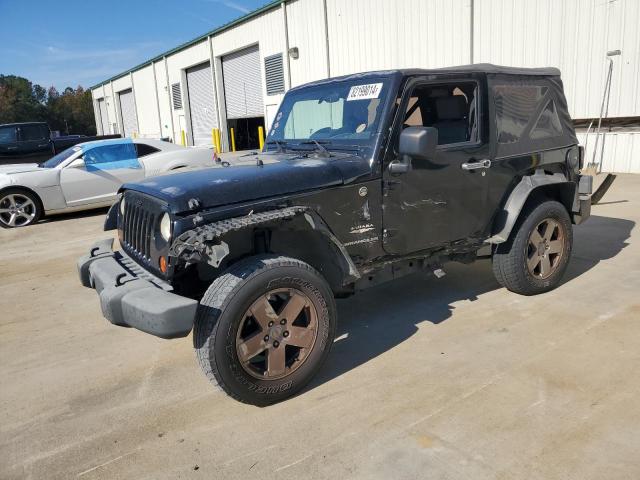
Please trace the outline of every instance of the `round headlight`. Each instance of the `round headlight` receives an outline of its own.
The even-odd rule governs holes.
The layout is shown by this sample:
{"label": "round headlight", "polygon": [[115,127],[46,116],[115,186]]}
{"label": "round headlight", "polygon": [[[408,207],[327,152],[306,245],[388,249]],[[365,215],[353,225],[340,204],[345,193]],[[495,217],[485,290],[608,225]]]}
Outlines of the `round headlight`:
{"label": "round headlight", "polygon": [[124,216],[125,208],[125,199],[123,195],[120,201],[120,212],[121,216]]}
{"label": "round headlight", "polygon": [[171,236],[171,222],[170,217],[168,213],[165,213],[162,218],[160,224],[160,233],[163,238],[165,241],[169,241],[169,240]]}

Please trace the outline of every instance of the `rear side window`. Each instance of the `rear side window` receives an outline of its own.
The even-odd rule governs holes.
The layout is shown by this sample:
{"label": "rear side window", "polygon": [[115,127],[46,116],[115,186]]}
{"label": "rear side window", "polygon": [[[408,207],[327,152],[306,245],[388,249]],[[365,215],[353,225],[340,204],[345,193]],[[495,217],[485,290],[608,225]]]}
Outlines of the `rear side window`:
{"label": "rear side window", "polygon": [[49,133],[47,129],[42,125],[24,125],[20,127],[20,141],[37,141],[42,140],[49,139]]}
{"label": "rear side window", "polygon": [[549,138],[562,135],[562,127],[554,100],[550,100],[540,115],[535,126],[531,132],[530,137],[533,139],[540,139]]}
{"label": "rear side window", "polygon": [[548,88],[543,86],[523,85],[496,85],[493,89],[494,93],[495,109],[498,143],[505,144],[514,143],[518,142],[523,134],[525,129],[534,115],[541,101],[547,92]]}
{"label": "rear side window", "polygon": [[12,126],[10,127],[0,127],[0,144],[10,144],[15,143],[17,139],[16,136],[16,128]]}
{"label": "rear side window", "polygon": [[134,144],[136,149],[138,158],[143,157],[147,155],[155,153],[159,151],[160,150],[156,148],[146,144],[140,143],[136,143]]}

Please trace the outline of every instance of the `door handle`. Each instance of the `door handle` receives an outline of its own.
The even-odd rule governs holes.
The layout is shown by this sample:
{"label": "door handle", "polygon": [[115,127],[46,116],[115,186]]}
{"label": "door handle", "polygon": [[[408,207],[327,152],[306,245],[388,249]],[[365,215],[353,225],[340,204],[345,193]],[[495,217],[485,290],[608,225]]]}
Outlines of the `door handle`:
{"label": "door handle", "polygon": [[411,170],[411,165],[407,162],[402,162],[395,160],[389,164],[388,168],[389,172],[393,174],[397,174],[406,173]]}
{"label": "door handle", "polygon": [[7,147],[7,150],[15,150],[19,147],[13,146],[15,147]]}
{"label": "door handle", "polygon": [[461,168],[464,170],[468,170],[468,171],[485,168],[486,169],[490,168],[492,163],[490,159],[485,159],[478,162],[476,162],[462,163]]}

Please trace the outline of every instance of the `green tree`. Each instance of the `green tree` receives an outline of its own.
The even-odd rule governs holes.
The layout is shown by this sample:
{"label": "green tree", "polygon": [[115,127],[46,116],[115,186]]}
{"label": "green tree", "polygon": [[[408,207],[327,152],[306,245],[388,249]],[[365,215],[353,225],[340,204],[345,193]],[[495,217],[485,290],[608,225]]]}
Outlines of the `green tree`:
{"label": "green tree", "polygon": [[0,124],[7,123],[33,121],[44,121],[48,122],[52,130],[57,130],[64,134],[74,134],[95,135],[96,131],[93,106],[90,91],[85,91],[80,85],[75,89],[68,87],[60,94],[56,88],[52,86],[47,89],[24,78],[12,75],[0,75]]}
{"label": "green tree", "polygon": [[[40,121],[44,120],[46,116],[45,112],[46,108],[37,98],[32,83],[28,80],[24,78],[11,75],[0,75],[0,123],[9,123],[23,121]],[[44,89],[38,85],[38,95]]]}

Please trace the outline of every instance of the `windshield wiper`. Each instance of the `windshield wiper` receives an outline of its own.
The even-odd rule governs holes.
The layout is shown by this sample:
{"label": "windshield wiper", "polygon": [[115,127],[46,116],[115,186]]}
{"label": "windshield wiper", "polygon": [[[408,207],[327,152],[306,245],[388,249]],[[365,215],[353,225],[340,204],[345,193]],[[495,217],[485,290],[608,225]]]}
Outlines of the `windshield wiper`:
{"label": "windshield wiper", "polygon": [[310,145],[314,144],[315,145],[317,150],[321,153],[318,154],[323,157],[327,157],[327,158],[331,156],[329,152],[326,147],[323,146],[323,144],[331,144],[331,142],[329,141],[321,141],[313,140],[312,138],[312,140],[300,142],[300,145]]}
{"label": "windshield wiper", "polygon": [[270,140],[265,143],[268,145],[276,145],[277,147],[277,153],[285,153],[285,149],[287,144],[285,141],[279,140]]}

